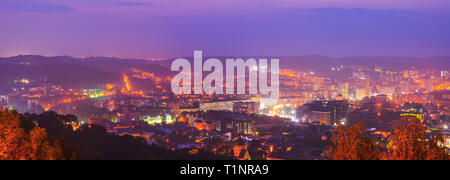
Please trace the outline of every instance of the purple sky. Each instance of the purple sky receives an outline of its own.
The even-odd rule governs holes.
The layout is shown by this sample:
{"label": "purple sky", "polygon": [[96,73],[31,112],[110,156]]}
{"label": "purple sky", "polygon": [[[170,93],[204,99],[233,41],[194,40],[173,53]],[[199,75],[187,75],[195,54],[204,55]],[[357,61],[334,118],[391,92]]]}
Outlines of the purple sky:
{"label": "purple sky", "polygon": [[87,56],[108,56],[141,58],[191,56],[194,50],[203,50],[207,56],[231,55],[236,56],[271,55],[296,55],[317,54],[333,56],[450,56],[450,0],[290,0],[0,0],[0,56],[12,56],[20,54]]}

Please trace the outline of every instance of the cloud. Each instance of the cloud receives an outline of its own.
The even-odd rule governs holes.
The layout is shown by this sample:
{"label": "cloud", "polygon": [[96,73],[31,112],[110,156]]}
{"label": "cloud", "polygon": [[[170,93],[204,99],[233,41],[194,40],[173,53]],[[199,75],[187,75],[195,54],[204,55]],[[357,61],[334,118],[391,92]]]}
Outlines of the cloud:
{"label": "cloud", "polygon": [[37,0],[1,0],[0,3],[0,12],[12,13],[23,12],[37,12],[48,13],[69,12],[74,11],[74,9],[69,6],[61,4],[53,4],[49,3],[41,2]]}

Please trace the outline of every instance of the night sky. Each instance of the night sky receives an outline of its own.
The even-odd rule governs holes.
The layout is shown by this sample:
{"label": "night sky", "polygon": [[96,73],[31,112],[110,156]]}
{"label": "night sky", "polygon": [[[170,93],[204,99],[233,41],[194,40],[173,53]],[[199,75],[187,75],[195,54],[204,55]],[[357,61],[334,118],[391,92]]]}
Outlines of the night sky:
{"label": "night sky", "polygon": [[58,55],[83,56],[108,56],[138,58],[192,56],[194,50],[203,50],[207,56],[261,56],[265,55],[282,56],[318,54],[332,56],[450,56],[450,0],[444,0],[0,0],[0,56],[13,56],[21,54],[34,54],[50,56]]}

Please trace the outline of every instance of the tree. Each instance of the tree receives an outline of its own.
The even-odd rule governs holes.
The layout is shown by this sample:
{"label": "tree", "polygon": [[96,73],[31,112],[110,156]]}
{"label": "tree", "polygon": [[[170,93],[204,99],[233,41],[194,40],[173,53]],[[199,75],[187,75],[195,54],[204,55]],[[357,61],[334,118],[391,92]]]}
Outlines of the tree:
{"label": "tree", "polygon": [[12,113],[7,113],[0,110],[0,160],[20,160],[29,159],[31,153],[29,148],[27,148],[28,143],[25,143],[26,139],[26,135],[23,129],[19,128],[20,122],[17,115]]}
{"label": "tree", "polygon": [[439,131],[431,134],[430,138],[427,138],[427,132],[424,125],[419,123],[420,119],[414,118],[405,117],[400,119],[398,124],[399,128],[395,129],[393,135],[389,138],[388,153],[388,159],[395,160],[449,160],[449,156],[446,150],[442,145],[444,142],[442,135]]}
{"label": "tree", "polygon": [[444,140],[440,131],[432,133],[427,131],[424,124],[419,123],[420,119],[405,117],[399,120],[398,126],[388,140],[387,150],[381,152],[381,147],[364,134],[364,125],[360,122],[351,127],[337,127],[335,131],[337,133],[332,139],[334,146],[329,147],[327,154],[331,159],[338,160],[450,160],[450,157],[445,147],[443,146]]}
{"label": "tree", "polygon": [[53,146],[50,142],[49,142],[47,134],[44,128],[36,127],[30,132],[30,145],[32,152],[33,156],[32,160],[56,160],[63,159],[64,155],[62,149],[57,141],[56,140]]}
{"label": "tree", "polygon": [[28,133],[21,127],[21,123],[19,115],[15,113],[0,111],[0,160],[53,160],[62,159],[62,151],[60,146],[56,141],[52,143],[48,138],[44,128],[35,127]]}
{"label": "tree", "polygon": [[338,126],[335,130],[338,135],[332,137],[331,141],[335,146],[330,146],[327,155],[335,160],[378,160],[382,159],[382,154],[379,146],[378,146],[367,136],[364,133],[364,123],[360,122],[351,127]]}

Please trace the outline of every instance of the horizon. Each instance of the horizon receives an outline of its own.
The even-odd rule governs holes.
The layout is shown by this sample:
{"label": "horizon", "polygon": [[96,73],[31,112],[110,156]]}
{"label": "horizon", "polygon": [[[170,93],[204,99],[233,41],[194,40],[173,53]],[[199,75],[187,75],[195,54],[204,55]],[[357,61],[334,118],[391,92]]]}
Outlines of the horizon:
{"label": "horizon", "polygon": [[[212,55],[208,55],[204,58],[223,57],[228,58],[228,57],[232,58],[237,58],[242,57],[240,58],[261,57],[315,57],[313,56],[332,58],[414,58],[418,59],[427,58],[450,58],[450,55],[446,56],[376,56],[378,55],[370,56],[333,56],[318,54],[305,54],[301,55],[268,55],[270,56],[258,55],[237,56],[227,55],[217,55],[219,56]],[[101,58],[111,58],[123,60],[136,60],[157,61],[162,61],[173,60],[179,58],[192,58],[195,56],[163,57],[149,57],[143,58],[129,57],[107,56],[83,56],[61,55],[51,55],[29,54],[17,54],[19,55],[5,56],[0,56],[1,59],[10,58],[24,56],[35,56],[48,58],[59,57],[69,57],[74,59],[78,59]]]}

